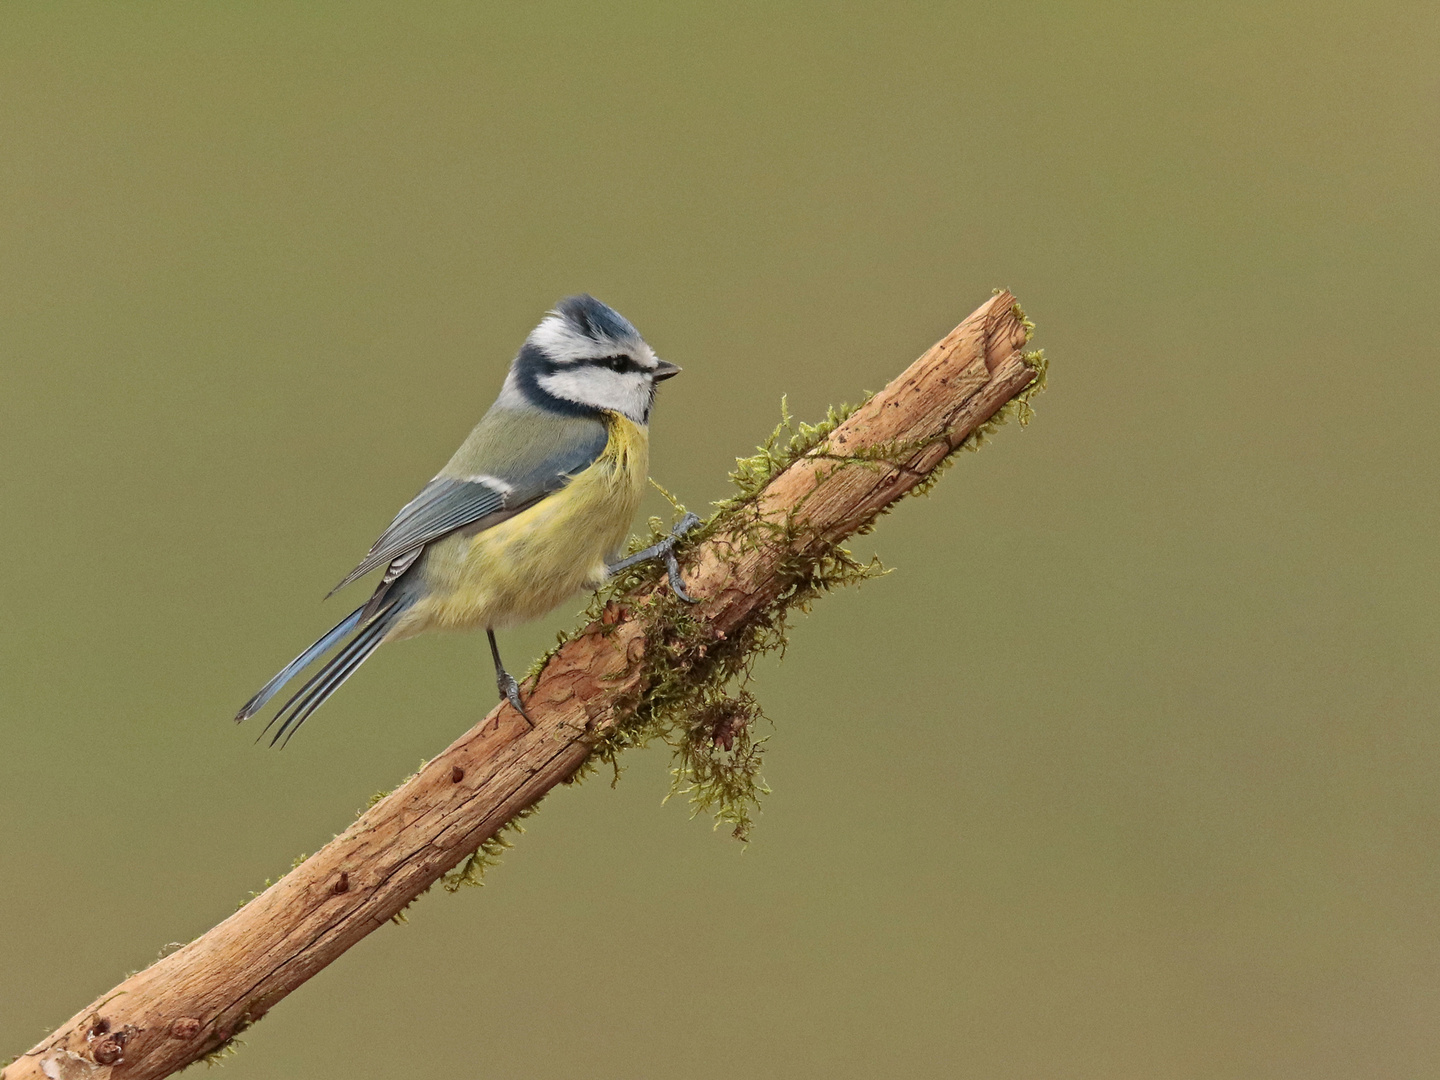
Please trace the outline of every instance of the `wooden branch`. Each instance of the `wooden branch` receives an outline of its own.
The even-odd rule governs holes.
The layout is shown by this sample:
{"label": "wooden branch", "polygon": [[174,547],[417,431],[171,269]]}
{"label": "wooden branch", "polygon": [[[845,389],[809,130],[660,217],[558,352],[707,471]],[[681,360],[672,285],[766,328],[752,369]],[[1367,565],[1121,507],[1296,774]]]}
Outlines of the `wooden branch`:
{"label": "wooden branch", "polygon": [[[602,736],[647,692],[643,665],[658,587],[607,608],[607,616],[564,645],[545,668],[528,699],[533,730],[508,705],[499,707],[302,865],[207,933],[96,999],[0,1074],[0,1080],[149,1079],[167,1076],[214,1050],[375,929],[383,925],[511,820],[580,768]],[[888,507],[925,480],[943,459],[1037,377],[1020,353],[1027,333],[1009,293],[998,293],[830,434],[825,442],[772,479],[750,506],[682,559],[689,591],[700,600],[692,614],[720,643],[741,632],[794,580],[783,570],[868,526]],[[755,530],[766,521],[784,528]]]}

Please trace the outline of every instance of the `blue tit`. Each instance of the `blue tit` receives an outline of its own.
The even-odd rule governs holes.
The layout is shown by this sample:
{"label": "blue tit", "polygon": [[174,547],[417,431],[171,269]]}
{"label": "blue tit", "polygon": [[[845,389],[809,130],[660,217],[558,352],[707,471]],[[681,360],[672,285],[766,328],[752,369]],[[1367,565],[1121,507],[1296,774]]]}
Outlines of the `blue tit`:
{"label": "blue tit", "polygon": [[642,497],[648,474],[648,424],[658,383],[677,374],[681,368],[658,358],[629,321],[594,297],[583,295],[565,299],[533,329],[512,363],[498,398],[437,476],[405,506],[337,590],[383,566],[384,573],[371,597],[280,671],[237,713],[237,722],[256,714],[294,677],[331,649],[339,649],[280,709],[269,725],[279,724],[271,744],[292,734],[383,643],[434,629],[487,630],[499,691],[527,720],[516,681],[504,668],[493,633],[549,612],[575,593],[601,585],[617,563]]}

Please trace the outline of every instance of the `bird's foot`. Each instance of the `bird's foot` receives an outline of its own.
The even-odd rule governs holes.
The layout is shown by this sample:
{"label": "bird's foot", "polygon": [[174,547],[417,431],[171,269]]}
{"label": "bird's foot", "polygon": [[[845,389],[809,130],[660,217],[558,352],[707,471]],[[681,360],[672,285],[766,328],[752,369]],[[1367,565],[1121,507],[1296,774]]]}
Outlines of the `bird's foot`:
{"label": "bird's foot", "polygon": [[673,528],[669,537],[623,559],[608,568],[612,574],[650,560],[663,558],[666,562],[669,583],[672,591],[678,598],[687,603],[695,603],[697,599],[688,593],[680,574],[679,565],[674,550],[677,543],[683,536],[700,523],[701,519],[692,512],[687,512]]}
{"label": "bird's foot", "polygon": [[525,708],[520,697],[520,686],[516,679],[506,671],[502,669],[497,673],[497,685],[502,701],[507,701],[526,721],[533,730],[535,725]]}

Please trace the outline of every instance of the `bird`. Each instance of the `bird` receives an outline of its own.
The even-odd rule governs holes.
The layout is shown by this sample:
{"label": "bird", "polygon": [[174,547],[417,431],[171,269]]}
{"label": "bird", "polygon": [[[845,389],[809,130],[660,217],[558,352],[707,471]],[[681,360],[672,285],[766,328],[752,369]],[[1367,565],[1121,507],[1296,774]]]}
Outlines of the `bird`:
{"label": "bird", "polygon": [[673,591],[689,602],[675,562],[674,543],[699,520],[688,513],[666,540],[619,560],[648,478],[648,427],[658,384],[681,372],[679,366],[659,358],[629,321],[593,296],[582,294],[562,299],[533,329],[513,359],[496,400],[440,472],[399,512],[358,564],[330,594],[383,567],[384,572],[370,597],[276,674],[237,712],[236,723],[259,713],[294,678],[328,652],[335,652],[276,712],[260,737],[278,724],[270,743],[283,745],[380,645],[432,630],[486,630],[499,694],[532,726],[517,683],[502,661],[494,633],[548,613],[578,591],[599,588],[610,574],[651,558],[666,558]]}

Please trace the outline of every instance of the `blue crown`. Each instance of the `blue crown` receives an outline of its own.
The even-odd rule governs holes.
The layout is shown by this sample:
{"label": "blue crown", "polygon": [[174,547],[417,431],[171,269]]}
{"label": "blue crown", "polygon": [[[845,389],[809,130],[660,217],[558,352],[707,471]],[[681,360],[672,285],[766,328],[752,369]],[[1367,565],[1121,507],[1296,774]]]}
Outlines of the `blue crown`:
{"label": "blue crown", "polygon": [[580,294],[562,299],[556,306],[556,312],[581,333],[595,341],[605,340],[619,342],[640,337],[636,328],[617,311],[588,294]]}

